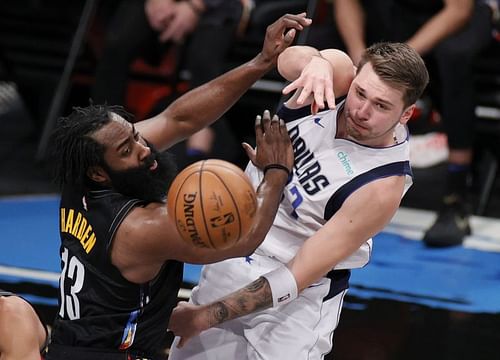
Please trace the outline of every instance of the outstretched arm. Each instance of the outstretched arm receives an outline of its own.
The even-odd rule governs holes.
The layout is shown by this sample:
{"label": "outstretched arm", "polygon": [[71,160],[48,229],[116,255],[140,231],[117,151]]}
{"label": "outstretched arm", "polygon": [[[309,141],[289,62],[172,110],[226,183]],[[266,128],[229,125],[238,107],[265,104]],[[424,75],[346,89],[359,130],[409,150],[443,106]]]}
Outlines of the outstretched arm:
{"label": "outstretched arm", "polygon": [[411,38],[406,41],[412,47],[422,56],[430,51],[444,39],[460,30],[469,20],[474,10],[474,0],[444,0],[444,7],[426,22],[420,28]]}
{"label": "outstretched arm", "polygon": [[286,79],[292,82],[282,90],[285,95],[295,91],[294,95],[287,103],[287,107],[292,108],[301,107],[305,105],[312,104],[312,112],[315,113],[320,109],[324,109],[325,100],[331,110],[335,108],[335,97],[343,96],[347,93],[355,74],[355,69],[351,60],[344,52],[336,49],[328,49],[319,51],[312,47],[306,46],[294,46],[285,50],[278,58],[278,69],[281,75]]}
{"label": "outstretched arm", "polygon": [[285,15],[272,24],[268,26],[262,51],[252,60],[185,94],[174,102],[161,113],[153,118],[136,123],[136,127],[143,137],[147,139],[159,149],[163,150],[188,137],[203,128],[209,125],[223,115],[250,87],[258,79],[275,66],[279,54],[292,43],[297,30],[301,30],[312,22],[303,13],[298,15]]}
{"label": "outstretched arm", "polygon": [[365,34],[365,13],[362,5],[359,0],[333,0],[333,8],[335,23],[347,49],[349,55],[357,66],[366,47]]}
{"label": "outstretched arm", "polygon": [[[353,253],[367,240],[379,232],[391,219],[399,205],[404,186],[404,177],[394,176],[375,181],[359,189],[347,199],[340,209],[319,231],[306,241],[294,258],[286,265],[296,283],[297,291],[302,291],[332,269],[341,261]],[[223,322],[273,306],[273,290],[265,276],[219,300],[205,305],[195,305],[182,302],[173,310],[168,328],[181,338],[179,348],[191,337],[207,329]]]}

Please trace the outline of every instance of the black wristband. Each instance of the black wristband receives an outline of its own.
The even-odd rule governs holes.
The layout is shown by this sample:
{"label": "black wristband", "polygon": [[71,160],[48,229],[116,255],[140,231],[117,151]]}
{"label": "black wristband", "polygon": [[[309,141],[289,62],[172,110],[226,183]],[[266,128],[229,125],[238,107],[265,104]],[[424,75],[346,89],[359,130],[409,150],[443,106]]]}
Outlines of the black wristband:
{"label": "black wristband", "polygon": [[284,171],[288,174],[287,175],[289,179],[291,175],[291,171],[285,166],[281,164],[275,163],[271,164],[270,164],[264,167],[263,171],[264,175],[265,175],[268,170],[271,169],[279,169]]}

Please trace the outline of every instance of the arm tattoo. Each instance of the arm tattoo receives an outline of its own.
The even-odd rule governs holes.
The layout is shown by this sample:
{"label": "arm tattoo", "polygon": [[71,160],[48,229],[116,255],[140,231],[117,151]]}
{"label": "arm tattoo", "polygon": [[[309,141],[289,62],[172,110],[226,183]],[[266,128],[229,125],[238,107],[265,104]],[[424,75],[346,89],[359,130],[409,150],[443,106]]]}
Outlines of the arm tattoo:
{"label": "arm tattoo", "polygon": [[265,278],[261,277],[260,278],[241,289],[227,296],[221,300],[209,306],[209,318],[210,326],[214,326],[223,322],[229,320],[255,312],[272,306],[273,302],[270,286]]}

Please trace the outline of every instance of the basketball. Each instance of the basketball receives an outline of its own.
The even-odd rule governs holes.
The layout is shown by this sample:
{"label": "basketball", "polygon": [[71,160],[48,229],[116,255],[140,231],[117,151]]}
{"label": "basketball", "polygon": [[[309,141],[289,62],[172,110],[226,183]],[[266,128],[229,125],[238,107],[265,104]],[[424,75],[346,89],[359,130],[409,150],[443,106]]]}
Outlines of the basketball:
{"label": "basketball", "polygon": [[235,165],[222,160],[210,159],[197,162],[187,167],[176,176],[167,194],[167,200],[168,214],[175,223],[177,229],[183,240],[198,247],[218,249],[223,249],[235,244],[239,239],[246,235],[249,230],[256,212],[257,205],[255,192],[248,178],[242,170]]}

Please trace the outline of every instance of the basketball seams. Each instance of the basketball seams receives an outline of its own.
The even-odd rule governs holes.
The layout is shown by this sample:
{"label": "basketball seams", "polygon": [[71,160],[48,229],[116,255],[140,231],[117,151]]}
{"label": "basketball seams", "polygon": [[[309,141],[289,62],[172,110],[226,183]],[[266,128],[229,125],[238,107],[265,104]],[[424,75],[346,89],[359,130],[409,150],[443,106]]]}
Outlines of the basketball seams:
{"label": "basketball seams", "polygon": [[[256,202],[255,193],[251,181],[241,169],[233,164],[214,159],[200,161],[187,167],[179,173],[170,188],[167,200],[169,208],[169,215],[175,223],[177,229],[184,240],[199,246],[204,243],[206,247],[214,249],[224,248],[236,243],[251,225],[253,214],[247,213],[249,196]],[[191,235],[193,231],[197,231],[199,237],[195,240]],[[220,205],[215,208],[208,205],[215,201]],[[223,214],[233,217],[232,221],[227,219]],[[189,204],[189,215],[184,206]],[[187,198],[183,198],[187,193],[192,194]],[[193,195],[198,192],[198,196]],[[205,209],[205,205],[210,207]]]}
{"label": "basketball seams", "polygon": [[[179,233],[182,233],[181,229],[179,229],[178,224],[178,217],[177,213],[179,197],[182,195],[182,191],[178,191],[183,188],[184,185],[188,180],[192,176],[198,172],[199,172],[199,169],[195,169],[193,172],[186,175],[181,183],[177,185],[176,193],[172,211],[173,212],[174,220],[175,225]],[[168,203],[168,199],[167,197],[167,201]]]}
{"label": "basketball seams", "polygon": [[236,165],[232,166],[227,166],[226,164],[222,163],[212,163],[211,162],[210,167],[220,167],[229,170],[243,180],[253,189],[253,185],[252,184],[245,173],[238,167]]}
{"label": "basketball seams", "polygon": [[207,221],[204,209],[203,198],[203,183],[202,179],[204,171],[204,167],[206,160],[203,160],[199,169],[199,179],[198,177],[199,184],[198,189],[199,187],[200,195],[200,206],[201,214],[203,218],[203,225],[204,225],[207,236],[207,240],[209,241],[210,245],[213,249],[217,248],[214,244],[211,237],[212,237],[210,232],[208,228]]}
{"label": "basketball seams", "polygon": [[[238,220],[238,226],[239,232],[237,238],[239,239],[242,234],[242,221],[243,221],[238,204],[233,194],[233,193],[224,180],[221,176],[215,172],[210,170],[211,169],[206,169],[205,172],[209,172],[215,176],[225,188],[232,201],[232,206],[235,210],[237,214]],[[229,166],[224,168],[229,169]],[[210,233],[209,236],[210,238]]]}

